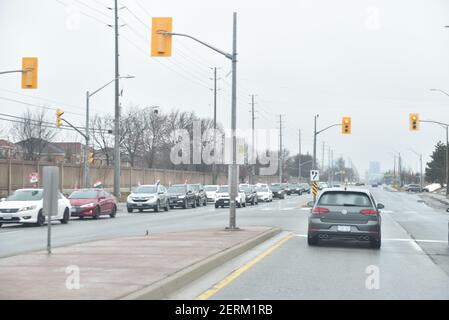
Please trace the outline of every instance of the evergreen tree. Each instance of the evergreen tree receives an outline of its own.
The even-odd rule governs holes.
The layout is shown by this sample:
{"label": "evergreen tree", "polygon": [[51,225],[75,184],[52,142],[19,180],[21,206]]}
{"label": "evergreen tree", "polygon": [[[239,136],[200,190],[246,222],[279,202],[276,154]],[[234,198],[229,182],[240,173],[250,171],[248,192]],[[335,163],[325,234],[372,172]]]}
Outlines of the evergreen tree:
{"label": "evergreen tree", "polygon": [[427,166],[425,172],[427,180],[434,183],[439,183],[442,187],[445,182],[446,174],[445,172],[446,168],[446,145],[441,142],[438,142],[431,156],[431,161],[427,163]]}

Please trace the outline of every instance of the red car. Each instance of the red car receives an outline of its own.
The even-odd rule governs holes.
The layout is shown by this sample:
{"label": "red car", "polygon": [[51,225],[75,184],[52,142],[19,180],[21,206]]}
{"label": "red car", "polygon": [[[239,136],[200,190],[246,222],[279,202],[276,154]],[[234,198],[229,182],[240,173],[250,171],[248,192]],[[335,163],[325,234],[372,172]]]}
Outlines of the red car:
{"label": "red car", "polygon": [[72,207],[71,212],[71,217],[79,217],[81,220],[85,217],[91,217],[94,219],[98,219],[102,215],[108,215],[112,218],[115,218],[117,210],[117,205],[115,197],[109,193],[101,189],[81,189],[73,192],[68,198],[70,202]]}

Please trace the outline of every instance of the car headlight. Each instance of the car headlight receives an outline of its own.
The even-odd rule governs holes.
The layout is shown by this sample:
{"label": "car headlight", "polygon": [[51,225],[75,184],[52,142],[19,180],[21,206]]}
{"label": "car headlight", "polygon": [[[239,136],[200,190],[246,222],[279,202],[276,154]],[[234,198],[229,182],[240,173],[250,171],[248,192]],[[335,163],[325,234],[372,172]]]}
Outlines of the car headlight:
{"label": "car headlight", "polygon": [[20,209],[19,212],[34,210],[35,210],[37,206],[35,204],[34,206],[30,206],[26,207]]}
{"label": "car headlight", "polygon": [[80,206],[82,208],[86,208],[93,207],[96,205],[93,203],[87,203],[89,204],[85,204]]}
{"label": "car headlight", "polygon": [[127,198],[127,202],[131,202],[132,200],[132,198],[130,194]]}

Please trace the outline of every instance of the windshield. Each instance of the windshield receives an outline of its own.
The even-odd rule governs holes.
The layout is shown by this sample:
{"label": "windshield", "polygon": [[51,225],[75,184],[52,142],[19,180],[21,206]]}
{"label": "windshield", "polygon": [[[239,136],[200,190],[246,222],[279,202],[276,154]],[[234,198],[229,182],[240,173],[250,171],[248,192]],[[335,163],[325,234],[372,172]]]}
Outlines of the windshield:
{"label": "windshield", "polygon": [[140,186],[142,187],[138,187],[134,192],[134,194],[152,194],[157,193],[157,187],[155,186]]}
{"label": "windshield", "polygon": [[5,200],[8,201],[37,201],[42,199],[43,197],[43,191],[41,190],[19,190],[17,191],[16,191]]}
{"label": "windshield", "polygon": [[373,207],[370,199],[367,195],[363,193],[351,192],[326,192],[319,198],[318,206],[346,206],[369,207]]}
{"label": "windshield", "polygon": [[269,192],[269,189],[265,187],[260,187],[255,190],[258,192]]}
{"label": "windshield", "polygon": [[169,186],[168,191],[170,193],[185,193],[187,188],[185,185],[175,185],[170,187]]}
{"label": "windshield", "polygon": [[206,186],[205,189],[205,191],[210,191],[208,192],[216,191],[218,190],[218,186]]}
{"label": "windshield", "polygon": [[228,193],[228,186],[223,186],[219,188],[218,193]]}
{"label": "windshield", "polygon": [[69,199],[93,199],[97,198],[98,192],[99,191],[87,190],[78,190],[78,191],[71,192],[73,193],[69,196]]}
{"label": "windshield", "polygon": [[200,186],[198,185],[191,185],[193,190],[196,192],[199,192],[200,188]]}
{"label": "windshield", "polygon": [[247,186],[242,186],[241,185],[240,190],[246,193],[251,192],[252,192],[252,188],[246,185]]}

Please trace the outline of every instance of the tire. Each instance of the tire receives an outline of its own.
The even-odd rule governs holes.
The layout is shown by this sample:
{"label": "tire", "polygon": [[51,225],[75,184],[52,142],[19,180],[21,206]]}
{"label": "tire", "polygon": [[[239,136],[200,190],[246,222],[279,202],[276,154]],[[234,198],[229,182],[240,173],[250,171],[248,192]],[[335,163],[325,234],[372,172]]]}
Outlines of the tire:
{"label": "tire", "polygon": [[0,229],[2,227],[2,223],[0,223]]}
{"label": "tire", "polygon": [[96,220],[100,217],[101,211],[100,207],[97,206],[95,209],[95,210],[94,214],[92,218],[95,220]]}
{"label": "tire", "polygon": [[255,201],[253,197],[251,204],[253,207],[255,205]]}
{"label": "tire", "polygon": [[167,212],[168,212],[170,208],[169,203],[170,202],[166,201],[166,206],[164,207],[164,211]]}
{"label": "tire", "polygon": [[243,205],[243,207],[246,207],[246,202],[244,202]]}
{"label": "tire", "polygon": [[45,221],[45,216],[44,218],[43,213],[41,209],[38,214],[37,219],[36,226],[40,226],[39,227],[44,225]]}
{"label": "tire", "polygon": [[207,198],[205,198],[203,205],[203,206],[207,206]]}
{"label": "tire", "polygon": [[239,208],[243,207],[242,206],[240,202],[237,202],[237,203],[236,207]]}
{"label": "tire", "polygon": [[215,208],[218,209],[220,207],[217,205],[215,205]]}
{"label": "tire", "polygon": [[381,238],[376,239],[372,240],[370,242],[370,247],[374,249],[380,249],[381,247]]}
{"label": "tire", "polygon": [[129,213],[133,213],[133,209],[129,208],[127,208],[127,212]]}
{"label": "tire", "polygon": [[69,222],[70,218],[70,214],[68,208],[66,208],[63,215],[63,219],[62,219],[59,221],[63,224],[67,224]]}
{"label": "tire", "polygon": [[195,199],[192,204],[192,208],[196,208],[197,207],[196,203],[197,203]]}
{"label": "tire", "polygon": [[78,218],[80,219],[78,220],[84,220],[84,216],[80,215]]}
{"label": "tire", "polygon": [[174,206],[169,206],[170,209],[174,209]]}
{"label": "tire", "polygon": [[183,209],[187,209],[188,203],[186,199],[185,198],[184,203],[182,207]]}
{"label": "tire", "polygon": [[145,209],[138,209],[138,210],[141,214],[144,210]]}
{"label": "tire", "polygon": [[310,236],[309,235],[307,241],[309,246],[314,246],[318,245],[318,240],[319,240],[317,236],[312,237]]}
{"label": "tire", "polygon": [[159,212],[160,210],[160,203],[158,199],[155,209],[154,207],[154,212]]}
{"label": "tire", "polygon": [[115,218],[116,216],[117,208],[115,204],[112,209],[112,211],[110,215],[110,218]]}

